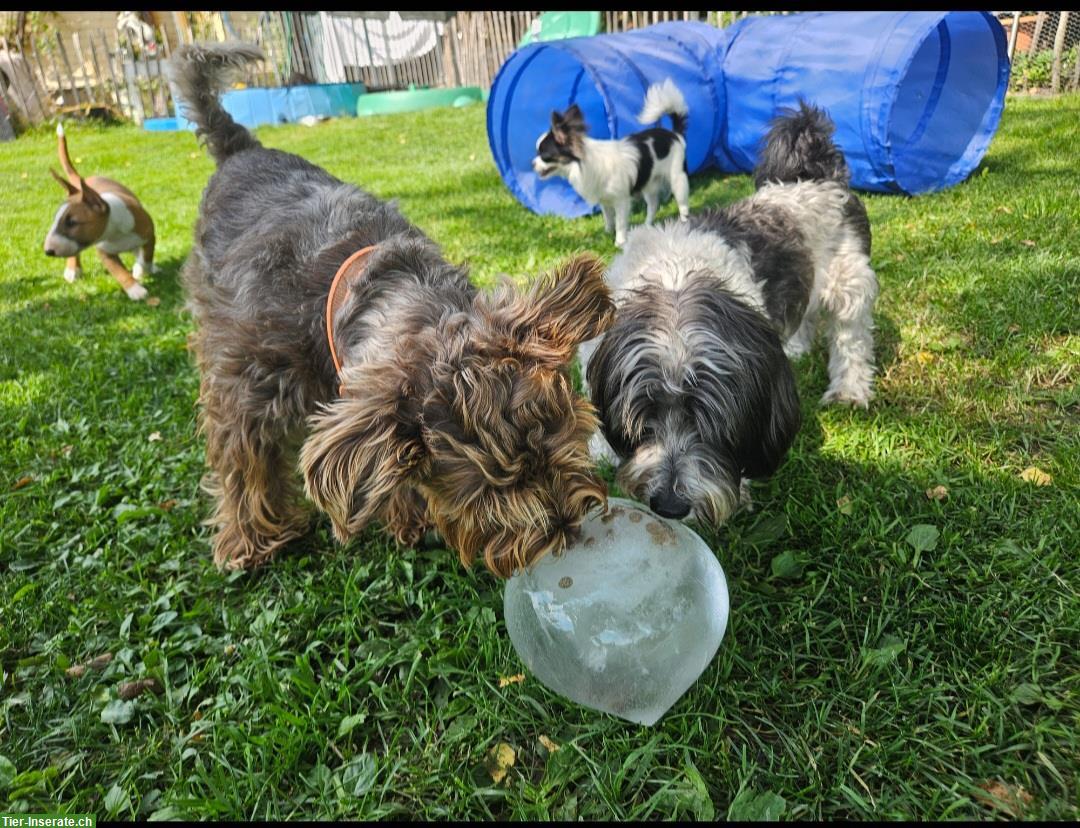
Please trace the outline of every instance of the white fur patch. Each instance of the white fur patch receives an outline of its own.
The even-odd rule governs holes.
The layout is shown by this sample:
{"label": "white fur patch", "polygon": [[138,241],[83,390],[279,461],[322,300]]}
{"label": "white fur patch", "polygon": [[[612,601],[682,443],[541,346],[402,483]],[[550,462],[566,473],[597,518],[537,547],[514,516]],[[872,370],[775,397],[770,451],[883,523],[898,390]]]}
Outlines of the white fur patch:
{"label": "white fur patch", "polygon": [[693,228],[682,222],[657,226],[638,226],[630,233],[625,249],[613,262],[607,274],[607,279],[619,302],[618,292],[634,290],[650,284],[676,291],[684,287],[690,277],[708,274],[717,280],[718,286],[736,295],[763,314],[765,306],[761,285],[753,279],[749,251],[742,247],[734,247],[718,235]]}
{"label": "white fur patch", "polygon": [[109,204],[110,210],[109,220],[101,239],[96,242],[96,246],[105,253],[116,254],[132,250],[144,245],[147,241],[134,232],[134,217],[125,202],[117,195],[110,193],[103,193],[102,198]]}
{"label": "white fur patch", "polygon": [[75,268],[65,267],[63,274],[63,278],[69,283],[73,283],[83,275],[81,268]]}
{"label": "white fur patch", "polygon": [[125,288],[125,292],[130,299],[137,301],[144,299],[148,296],[148,291],[142,284],[134,284],[129,287]]}

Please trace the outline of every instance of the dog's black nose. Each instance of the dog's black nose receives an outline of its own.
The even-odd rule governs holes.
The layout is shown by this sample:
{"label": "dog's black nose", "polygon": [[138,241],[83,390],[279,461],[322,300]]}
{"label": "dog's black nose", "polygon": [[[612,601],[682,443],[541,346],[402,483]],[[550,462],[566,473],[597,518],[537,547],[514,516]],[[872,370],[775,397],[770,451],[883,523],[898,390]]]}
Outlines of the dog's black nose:
{"label": "dog's black nose", "polygon": [[54,248],[46,247],[45,250],[45,254],[51,257],[58,255]]}
{"label": "dog's black nose", "polygon": [[650,498],[650,508],[657,514],[668,519],[681,519],[687,516],[690,511],[691,504],[671,490],[663,490]]}

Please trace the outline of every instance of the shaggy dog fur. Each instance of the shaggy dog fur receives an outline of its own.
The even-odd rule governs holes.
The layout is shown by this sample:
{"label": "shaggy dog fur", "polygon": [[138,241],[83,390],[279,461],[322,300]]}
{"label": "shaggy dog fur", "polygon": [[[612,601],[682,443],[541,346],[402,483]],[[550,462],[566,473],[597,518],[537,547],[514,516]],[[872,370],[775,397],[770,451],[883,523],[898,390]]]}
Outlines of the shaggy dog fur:
{"label": "shaggy dog fur", "polygon": [[[566,545],[589,508],[604,503],[607,490],[593,472],[586,443],[598,424],[592,406],[573,391],[568,365],[579,343],[605,331],[614,314],[600,261],[579,256],[523,294],[506,282],[491,295],[476,291],[462,268],[446,263],[436,245],[389,205],[292,154],[265,148],[221,108],[217,95],[227,70],[262,56],[253,47],[221,45],[180,49],[171,69],[190,113],[218,166],[202,197],[194,247],[181,275],[198,328],[193,343],[201,374],[201,425],[207,437],[208,489],[216,499],[214,553],[217,563],[234,568],[259,564],[306,529],[308,510],[300,495],[298,461],[306,493],[331,519],[335,536],[343,542],[377,519],[403,543],[412,544],[435,527],[467,566],[479,554],[491,571],[503,577]],[[332,278],[349,254],[376,245],[334,316],[334,339],[344,367],[337,375],[329,351],[324,314]]]}
{"label": "shaggy dog fur", "polygon": [[[870,228],[864,205],[848,187],[848,167],[831,137],[834,127],[824,112],[801,103],[800,109],[775,120],[755,174],[756,194],[730,206],[691,217],[690,222],[636,228],[608,273],[619,305],[615,324],[601,341],[581,348],[592,398],[600,413],[604,435],[622,464],[618,474],[621,486],[663,516],[721,523],[746,498],[744,480],[770,476],[783,460],[801,424],[799,399],[789,360],[809,350],[821,316],[828,317],[830,383],[821,402],[843,402],[866,407],[872,396],[873,360],[872,311],[879,286],[870,264]],[[601,439],[594,452],[608,453]]]}

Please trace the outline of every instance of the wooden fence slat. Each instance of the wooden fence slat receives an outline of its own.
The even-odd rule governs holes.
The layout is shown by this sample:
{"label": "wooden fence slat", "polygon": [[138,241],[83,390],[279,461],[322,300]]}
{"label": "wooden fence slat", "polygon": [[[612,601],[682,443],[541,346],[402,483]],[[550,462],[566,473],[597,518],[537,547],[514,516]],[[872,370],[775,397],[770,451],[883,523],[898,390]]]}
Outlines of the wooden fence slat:
{"label": "wooden fence slat", "polygon": [[119,111],[127,117],[131,117],[130,110],[125,104],[122,95],[122,88],[116,77],[113,58],[110,54],[107,39],[104,33],[99,32],[99,36],[102,46],[106,65],[113,83],[114,93],[115,98]]}
{"label": "wooden fence slat", "polygon": [[36,63],[40,76],[42,93],[45,95],[49,103],[49,107],[45,111],[46,115],[55,109],[55,102],[49,93],[48,77],[41,60],[40,51],[32,36],[28,41]]}
{"label": "wooden fence slat", "polygon": [[[73,97],[77,105],[81,103],[78,87],[76,86],[70,62],[67,55],[63,42],[62,34],[58,30],[55,34],[59,52],[61,56],[68,75],[68,79],[66,87],[72,90]],[[60,95],[63,96],[63,83],[58,91]]]}

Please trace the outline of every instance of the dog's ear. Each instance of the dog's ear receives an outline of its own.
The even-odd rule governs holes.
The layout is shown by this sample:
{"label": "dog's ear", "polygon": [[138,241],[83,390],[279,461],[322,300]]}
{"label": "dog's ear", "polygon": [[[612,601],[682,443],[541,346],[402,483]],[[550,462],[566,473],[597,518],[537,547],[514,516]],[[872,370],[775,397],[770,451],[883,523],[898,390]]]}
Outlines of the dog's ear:
{"label": "dog's ear", "polygon": [[79,178],[80,184],[79,191],[81,201],[93,210],[102,211],[107,209],[107,205],[105,201],[99,193],[88,185],[82,177]]}
{"label": "dog's ear", "polygon": [[582,112],[577,103],[573,103],[563,114],[562,119],[565,126],[570,127],[584,127],[584,117]]}
{"label": "dog's ear", "polygon": [[769,382],[757,408],[766,412],[750,440],[741,440],[738,460],[742,467],[744,476],[752,479],[769,477],[777,470],[785,458],[801,426],[801,408],[795,378],[788,360],[780,350],[777,359],[772,360],[768,368]]}
{"label": "dog's ear", "polygon": [[561,144],[566,142],[567,138],[567,134],[564,126],[563,117],[558,111],[552,111],[551,116],[551,133],[555,140]]}
{"label": "dog's ear", "polygon": [[602,260],[591,254],[581,254],[563,263],[551,274],[540,279],[509,311],[520,342],[524,342],[530,355],[559,364],[569,361],[577,345],[598,336],[608,329],[614,320],[615,307],[604,278],[605,266]]}
{"label": "dog's ear", "polygon": [[403,421],[400,415],[398,392],[368,373],[368,379],[374,379],[362,396],[339,399],[310,419],[311,433],[301,449],[299,461],[308,497],[331,518],[334,534],[343,543],[387,509],[395,492],[406,482],[425,454],[418,428]]}
{"label": "dog's ear", "polygon": [[80,191],[66,179],[50,167],[49,171],[53,177],[65,190],[69,196],[77,194]]}

